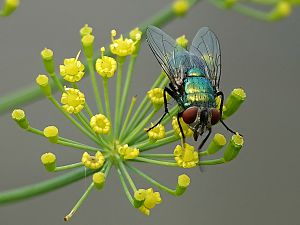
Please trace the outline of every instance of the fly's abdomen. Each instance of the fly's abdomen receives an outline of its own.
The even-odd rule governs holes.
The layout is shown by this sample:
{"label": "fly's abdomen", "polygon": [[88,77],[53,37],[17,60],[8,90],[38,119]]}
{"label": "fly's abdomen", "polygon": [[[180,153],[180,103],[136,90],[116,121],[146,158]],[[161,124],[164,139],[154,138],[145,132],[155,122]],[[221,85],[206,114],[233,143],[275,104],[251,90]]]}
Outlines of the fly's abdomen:
{"label": "fly's abdomen", "polygon": [[188,107],[192,105],[200,107],[215,107],[215,104],[214,91],[210,82],[207,78],[203,77],[186,77],[184,80],[184,89],[185,93],[182,99],[185,107]]}

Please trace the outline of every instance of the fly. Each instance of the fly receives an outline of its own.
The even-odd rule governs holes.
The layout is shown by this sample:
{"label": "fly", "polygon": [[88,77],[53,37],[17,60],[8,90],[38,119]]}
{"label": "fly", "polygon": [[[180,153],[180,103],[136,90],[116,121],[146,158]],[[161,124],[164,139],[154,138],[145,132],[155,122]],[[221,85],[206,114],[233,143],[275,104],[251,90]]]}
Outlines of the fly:
{"label": "fly", "polygon": [[[164,105],[165,111],[163,115],[155,125],[148,129],[148,131],[157,126],[168,113],[166,92],[176,101],[179,106],[180,110],[177,115],[177,119],[182,136],[183,143],[185,143],[185,138],[182,127],[180,123],[180,116],[183,120],[193,131],[193,136],[195,141],[206,132],[208,132],[206,136],[202,141],[198,148],[199,151],[210,136],[212,126],[220,121],[229,132],[236,134],[222,121],[222,112],[224,100],[224,96],[223,92],[219,90],[219,86],[221,73],[221,57],[219,41],[216,36],[208,27],[204,27],[199,30],[193,40],[191,45],[188,50],[178,45],[174,39],[158,28],[153,26],[149,26],[146,31],[147,41],[153,53],[170,80],[169,87],[165,87],[163,92],[164,98]],[[216,97],[221,96],[220,108],[217,110]]]}

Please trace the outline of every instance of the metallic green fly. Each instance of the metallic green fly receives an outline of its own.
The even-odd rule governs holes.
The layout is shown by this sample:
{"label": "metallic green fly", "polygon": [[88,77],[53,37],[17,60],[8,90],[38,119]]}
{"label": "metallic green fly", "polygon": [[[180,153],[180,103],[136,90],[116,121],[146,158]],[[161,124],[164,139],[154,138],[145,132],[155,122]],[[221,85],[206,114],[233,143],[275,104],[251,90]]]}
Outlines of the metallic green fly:
{"label": "metallic green fly", "polygon": [[[169,87],[164,87],[164,104],[165,112],[158,122],[152,127],[148,129],[148,131],[157,126],[168,112],[166,92],[176,101],[180,108],[180,110],[177,115],[177,119],[184,143],[185,139],[180,120],[181,116],[183,120],[193,131],[195,141],[208,130],[208,133],[197,149],[200,150],[210,135],[212,126],[220,121],[224,125],[226,129],[235,134],[222,120],[222,111],[224,100],[224,96],[223,92],[219,90],[220,77],[221,73],[221,58],[219,41],[214,33],[209,28],[204,27],[199,30],[193,40],[189,50],[187,50],[177,44],[175,40],[158,28],[153,26],[149,26],[146,31],[147,41],[153,53],[170,80]],[[216,97],[221,96],[220,108],[216,109]]]}

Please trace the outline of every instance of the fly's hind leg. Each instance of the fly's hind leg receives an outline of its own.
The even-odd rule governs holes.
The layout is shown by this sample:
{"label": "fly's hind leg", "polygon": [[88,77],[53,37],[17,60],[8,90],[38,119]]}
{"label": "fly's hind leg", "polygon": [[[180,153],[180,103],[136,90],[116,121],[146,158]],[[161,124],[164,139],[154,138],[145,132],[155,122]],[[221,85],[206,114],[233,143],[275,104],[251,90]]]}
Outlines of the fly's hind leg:
{"label": "fly's hind leg", "polygon": [[[222,119],[223,108],[224,100],[224,95],[222,91],[220,91],[215,95],[220,96],[221,96],[221,100],[220,107],[219,112],[220,110],[220,121],[225,128],[230,132],[234,134],[238,133],[234,131],[227,126]],[[240,135],[242,136],[241,133]]]}
{"label": "fly's hind leg", "polygon": [[165,112],[164,113],[157,123],[151,127],[146,130],[146,132],[148,132],[154,128],[159,124],[160,124],[163,119],[169,112],[167,104],[167,99],[166,94],[168,93],[171,97],[175,99],[176,94],[175,93],[175,92],[167,87],[165,87],[163,91],[164,103],[164,108]]}

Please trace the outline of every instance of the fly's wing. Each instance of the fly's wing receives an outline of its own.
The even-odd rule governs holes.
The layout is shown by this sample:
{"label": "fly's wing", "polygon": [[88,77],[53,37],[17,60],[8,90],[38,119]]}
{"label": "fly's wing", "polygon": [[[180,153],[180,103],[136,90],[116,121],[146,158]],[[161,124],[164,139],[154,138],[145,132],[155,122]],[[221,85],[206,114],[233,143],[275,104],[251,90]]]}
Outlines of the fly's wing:
{"label": "fly's wing", "polygon": [[220,47],[219,42],[215,34],[207,27],[202,27],[197,33],[193,40],[191,45],[189,49],[189,52],[197,56],[202,61],[205,66],[206,74],[211,81],[212,85],[217,89],[219,89],[219,85],[221,72],[221,58]]}
{"label": "fly's wing", "polygon": [[184,63],[189,62],[189,53],[185,49],[178,45],[174,39],[158,28],[153,26],[148,26],[146,33],[147,37],[147,41],[152,51],[162,68],[165,72],[174,86],[178,88],[181,84],[183,77],[185,74],[184,67]]}

